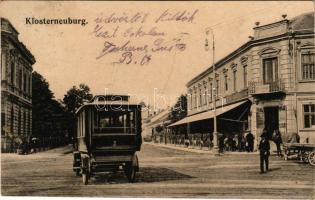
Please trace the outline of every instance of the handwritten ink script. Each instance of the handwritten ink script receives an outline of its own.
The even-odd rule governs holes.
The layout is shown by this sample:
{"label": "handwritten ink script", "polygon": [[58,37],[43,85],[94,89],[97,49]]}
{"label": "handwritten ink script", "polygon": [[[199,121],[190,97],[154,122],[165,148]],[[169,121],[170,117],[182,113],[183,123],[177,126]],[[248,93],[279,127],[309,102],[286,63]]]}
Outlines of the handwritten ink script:
{"label": "handwritten ink script", "polygon": [[168,54],[172,52],[181,52],[187,50],[187,42],[185,40],[189,34],[188,32],[181,31],[177,33],[170,27],[179,24],[191,25],[195,23],[198,9],[190,11],[185,10],[177,11],[172,11],[167,9],[159,13],[154,15],[149,12],[142,12],[128,13],[124,12],[120,13],[116,12],[101,15],[94,19],[93,29],[90,34],[94,37],[100,40],[100,49],[99,53],[96,57],[97,60],[105,57],[111,55],[111,59],[115,54],[116,60],[112,63],[125,64],[134,64],[145,65],[149,64],[154,57],[155,54]]}

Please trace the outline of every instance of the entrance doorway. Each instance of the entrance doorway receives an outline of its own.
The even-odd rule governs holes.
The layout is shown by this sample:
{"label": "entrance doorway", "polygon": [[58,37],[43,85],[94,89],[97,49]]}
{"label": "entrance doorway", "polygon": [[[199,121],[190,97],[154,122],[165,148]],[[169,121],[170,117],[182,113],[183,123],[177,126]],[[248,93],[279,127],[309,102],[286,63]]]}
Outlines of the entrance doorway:
{"label": "entrance doorway", "polygon": [[279,128],[279,107],[265,107],[264,109],[265,127],[267,131],[269,139],[271,139],[273,131]]}

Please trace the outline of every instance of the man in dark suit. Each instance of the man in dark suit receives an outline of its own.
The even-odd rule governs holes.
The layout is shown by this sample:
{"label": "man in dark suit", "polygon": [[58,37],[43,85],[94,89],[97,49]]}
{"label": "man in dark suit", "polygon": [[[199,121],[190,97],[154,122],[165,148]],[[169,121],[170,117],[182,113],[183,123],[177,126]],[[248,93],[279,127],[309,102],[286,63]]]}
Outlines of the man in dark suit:
{"label": "man in dark suit", "polygon": [[254,137],[252,133],[251,132],[250,130],[246,136],[247,146],[247,151],[249,152],[253,152],[254,144]]}
{"label": "man in dark suit", "polygon": [[267,133],[266,129],[264,129],[263,134],[260,136],[261,138],[259,146],[260,154],[260,169],[261,173],[264,173],[264,164],[266,168],[266,172],[267,172],[269,168],[269,164],[270,146],[269,141],[267,137]]}

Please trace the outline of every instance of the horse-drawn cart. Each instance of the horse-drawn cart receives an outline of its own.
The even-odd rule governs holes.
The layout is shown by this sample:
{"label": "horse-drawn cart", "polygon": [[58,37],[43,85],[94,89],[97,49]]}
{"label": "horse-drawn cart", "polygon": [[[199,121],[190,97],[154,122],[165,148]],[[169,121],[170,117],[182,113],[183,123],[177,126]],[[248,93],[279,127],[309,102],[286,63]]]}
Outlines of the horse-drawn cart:
{"label": "horse-drawn cart", "polygon": [[284,146],[284,159],[287,160],[291,158],[297,158],[301,160],[314,166],[315,166],[315,144],[303,143],[285,143]]}

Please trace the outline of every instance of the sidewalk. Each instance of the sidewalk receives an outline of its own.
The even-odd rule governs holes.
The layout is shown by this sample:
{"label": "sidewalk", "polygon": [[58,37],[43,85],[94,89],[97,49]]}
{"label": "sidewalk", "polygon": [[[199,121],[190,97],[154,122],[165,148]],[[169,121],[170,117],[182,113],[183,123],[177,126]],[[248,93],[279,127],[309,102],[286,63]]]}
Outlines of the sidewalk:
{"label": "sidewalk", "polygon": [[[204,147],[201,149],[199,149],[191,147],[186,147],[178,145],[175,146],[174,144],[166,144],[160,143],[146,142],[146,144],[150,144],[151,145],[160,147],[167,148],[184,151],[196,153],[203,154],[209,154],[213,155],[217,154],[215,150],[213,149],[209,150],[209,149]],[[223,154],[243,155],[248,154],[259,154],[259,152],[258,151],[254,152],[226,152],[226,150]]]}

